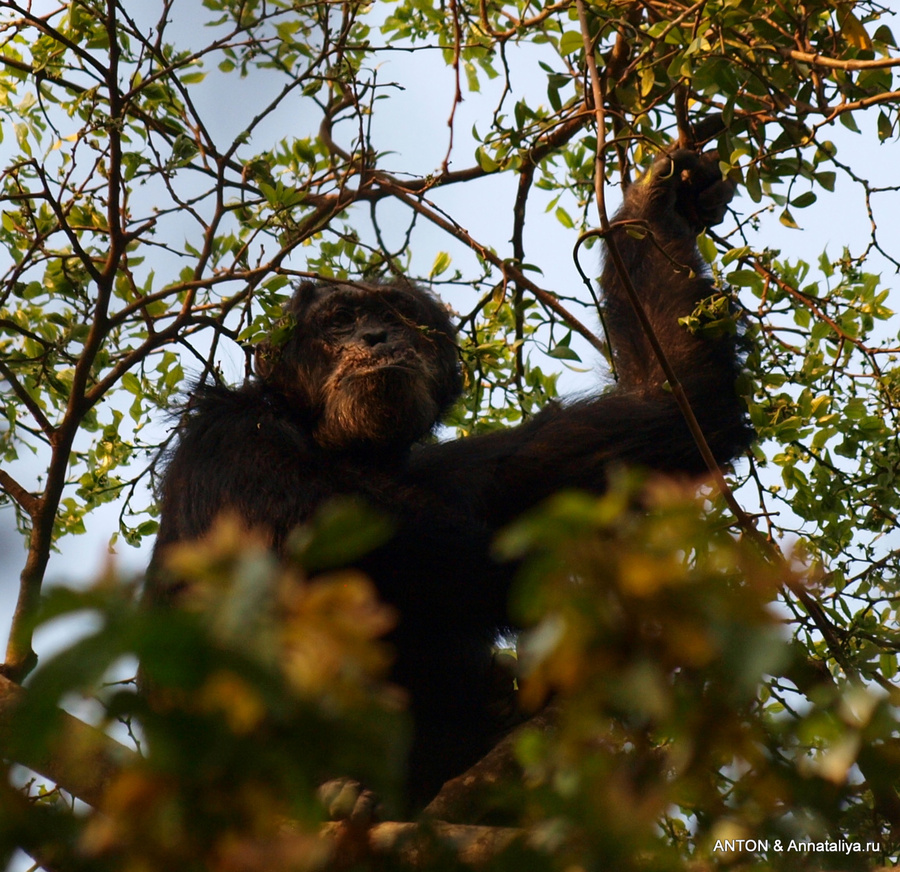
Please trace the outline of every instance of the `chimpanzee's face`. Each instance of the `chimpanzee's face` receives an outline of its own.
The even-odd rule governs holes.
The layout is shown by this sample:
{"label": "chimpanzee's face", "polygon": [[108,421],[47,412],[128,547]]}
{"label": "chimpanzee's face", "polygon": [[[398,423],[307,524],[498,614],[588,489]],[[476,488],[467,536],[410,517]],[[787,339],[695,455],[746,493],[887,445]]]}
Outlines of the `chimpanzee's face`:
{"label": "chimpanzee's face", "polygon": [[[297,325],[283,350],[279,373],[286,394],[299,396],[314,412],[313,436],[321,446],[337,450],[367,446],[389,448],[406,447],[430,432],[459,391],[457,354],[453,332],[443,308],[427,293],[411,286],[353,285],[321,285],[299,290],[291,306]],[[284,367],[292,368],[295,385],[283,384],[288,375]]]}

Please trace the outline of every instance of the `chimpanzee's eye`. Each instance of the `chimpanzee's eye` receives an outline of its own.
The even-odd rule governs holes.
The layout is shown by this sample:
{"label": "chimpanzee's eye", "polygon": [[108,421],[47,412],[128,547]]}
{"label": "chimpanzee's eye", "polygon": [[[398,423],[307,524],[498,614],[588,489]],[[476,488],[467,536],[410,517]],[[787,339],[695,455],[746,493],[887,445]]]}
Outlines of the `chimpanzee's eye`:
{"label": "chimpanzee's eye", "polygon": [[347,306],[340,306],[329,314],[327,321],[327,328],[336,331],[345,332],[355,325],[357,318],[356,312],[351,308]]}

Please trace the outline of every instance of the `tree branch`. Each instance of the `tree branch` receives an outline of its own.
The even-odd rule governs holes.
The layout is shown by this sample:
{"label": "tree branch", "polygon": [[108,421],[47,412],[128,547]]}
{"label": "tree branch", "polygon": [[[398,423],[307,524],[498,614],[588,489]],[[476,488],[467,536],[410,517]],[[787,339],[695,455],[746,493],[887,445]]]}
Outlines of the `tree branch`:
{"label": "tree branch", "polygon": [[807,64],[848,71],[888,68],[900,66],[900,59],[890,58],[881,58],[869,60],[861,60],[855,59],[843,60],[826,57],[819,54],[781,48],[780,53],[783,57]]}
{"label": "tree branch", "polygon": [[39,509],[40,504],[40,500],[28,491],[4,470],[0,469],[0,487],[19,504],[27,514],[32,515]]}
{"label": "tree branch", "polygon": [[25,702],[28,691],[0,675],[0,757],[11,759],[47,778],[73,796],[93,806],[97,806],[112,780],[124,766],[137,764],[141,757],[135,752],[114,740],[101,731],[60,710],[52,714],[59,719],[59,727],[54,733],[52,744],[45,749],[36,749],[29,737],[21,735],[21,728],[16,719],[16,712]]}

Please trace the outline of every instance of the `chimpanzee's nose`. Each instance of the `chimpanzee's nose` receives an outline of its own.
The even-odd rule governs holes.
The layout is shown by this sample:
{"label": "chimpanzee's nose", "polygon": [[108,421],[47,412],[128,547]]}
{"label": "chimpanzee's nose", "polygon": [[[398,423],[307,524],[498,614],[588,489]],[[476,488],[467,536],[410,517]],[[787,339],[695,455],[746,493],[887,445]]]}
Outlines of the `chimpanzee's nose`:
{"label": "chimpanzee's nose", "polygon": [[386,329],[372,329],[366,331],[362,337],[365,344],[370,347],[374,347],[380,344],[387,342],[388,337]]}

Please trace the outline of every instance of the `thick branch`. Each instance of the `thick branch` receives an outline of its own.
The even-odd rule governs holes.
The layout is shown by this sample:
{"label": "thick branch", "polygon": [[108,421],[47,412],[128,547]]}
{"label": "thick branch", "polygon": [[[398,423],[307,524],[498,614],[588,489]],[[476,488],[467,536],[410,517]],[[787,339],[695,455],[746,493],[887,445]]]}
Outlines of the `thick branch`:
{"label": "thick branch", "polygon": [[524,834],[522,830],[511,828],[451,824],[435,821],[424,824],[409,822],[386,822],[364,829],[345,822],[324,824],[321,835],[333,840],[338,861],[336,868],[348,868],[369,859],[385,857],[400,861],[412,869],[426,870],[435,868],[436,856],[435,846],[449,844],[460,862],[477,868],[485,865]]}
{"label": "thick branch", "polygon": [[516,727],[479,761],[462,774],[446,782],[438,793],[425,809],[425,814],[443,822],[466,822],[475,820],[490,804],[486,802],[500,785],[522,781],[523,775],[522,767],[516,755],[516,748],[523,733],[534,731],[545,733],[554,729],[559,719],[559,705],[549,704],[538,714]]}
{"label": "thick branch", "polygon": [[34,514],[39,508],[40,504],[39,499],[29,492],[23,486],[4,470],[0,469],[0,488],[16,501],[23,510],[30,515]]}
{"label": "thick branch", "polygon": [[843,60],[826,57],[818,54],[787,49],[780,50],[781,56],[803,63],[835,69],[846,70],[863,70],[895,67],[900,65],[900,59],[892,58],[881,58],[869,60],[861,60],[857,59]]}
{"label": "thick branch", "polygon": [[21,735],[21,727],[16,722],[15,713],[24,702],[28,691],[0,675],[0,757],[11,759],[47,778],[67,792],[91,805],[96,806],[115,775],[126,765],[134,765],[140,759],[137,753],[120,744],[101,731],[62,711],[52,714],[60,720],[50,747],[38,749],[28,737]]}

